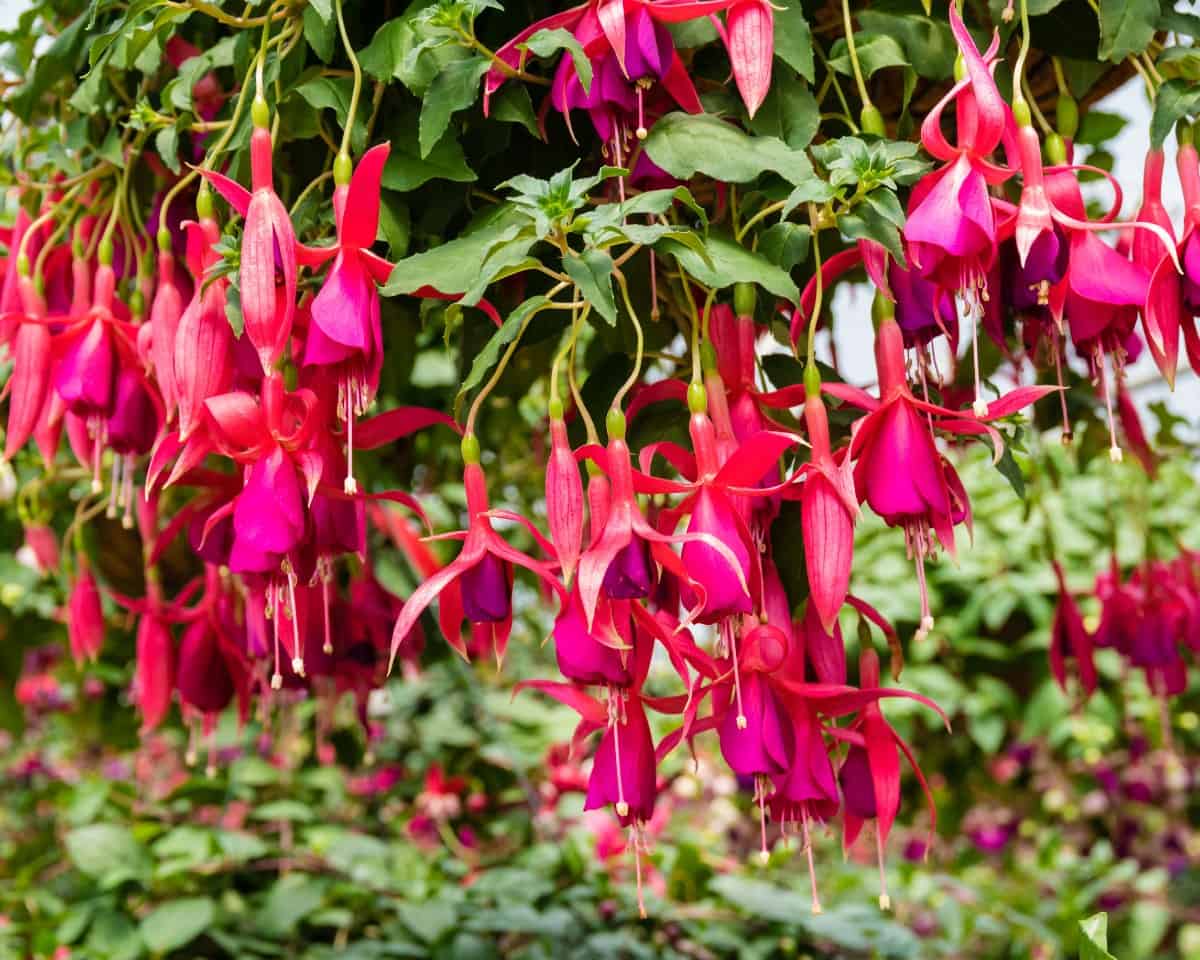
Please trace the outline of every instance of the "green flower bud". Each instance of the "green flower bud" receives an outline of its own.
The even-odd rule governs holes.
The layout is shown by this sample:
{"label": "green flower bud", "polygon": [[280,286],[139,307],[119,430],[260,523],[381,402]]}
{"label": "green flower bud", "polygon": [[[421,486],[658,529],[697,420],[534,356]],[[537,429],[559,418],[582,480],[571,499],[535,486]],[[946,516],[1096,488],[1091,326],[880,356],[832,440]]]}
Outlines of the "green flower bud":
{"label": "green flower bud", "polygon": [[349,184],[352,174],[352,162],[350,156],[344,152],[339,152],[335,159],[333,167],[333,175],[334,181],[337,186],[345,186]]}
{"label": "green flower bud", "polygon": [[1013,101],[1012,108],[1014,119],[1018,126],[1023,127],[1027,127],[1031,125],[1032,121],[1032,116],[1030,107],[1027,101],[1022,97]]}
{"label": "green flower bud", "polygon": [[170,252],[172,245],[172,239],[169,231],[164,227],[159,230],[157,234],[157,245],[159,250],[163,252]]}
{"label": "green flower bud", "polygon": [[874,104],[868,103],[862,109],[860,115],[860,129],[865,133],[882,138],[886,136],[886,128],[882,114]]}
{"label": "green flower bud", "polygon": [[617,439],[621,440],[625,439],[627,426],[625,416],[622,411],[614,407],[609,410],[606,416],[606,430],[610,440]]}
{"label": "green flower bud", "polygon": [[815,363],[811,363],[805,366],[804,375],[804,381],[806,396],[819,396],[821,389],[821,378],[819,370]]}
{"label": "green flower bud", "polygon": [[1079,110],[1077,102],[1070,95],[1064,94],[1059,97],[1056,107],[1056,124],[1058,131],[1064,138],[1071,139],[1076,136],[1079,126]]}
{"label": "green flower bud", "polygon": [[253,100],[251,110],[251,117],[253,125],[257,128],[266,128],[270,122],[270,111],[266,101],[261,94],[257,94]]}
{"label": "green flower bud", "polygon": [[480,461],[481,453],[479,441],[474,433],[468,433],[463,436],[461,443],[461,451],[464,464],[478,464]]}
{"label": "green flower bud", "polygon": [[1065,141],[1058,133],[1053,133],[1047,136],[1045,143],[1045,153],[1051,165],[1064,165],[1067,161],[1067,153]]}
{"label": "green flower bud", "polygon": [[694,381],[689,384],[687,392],[687,401],[689,412],[693,414],[702,414],[706,412],[707,408],[707,392],[705,387],[701,382]]}
{"label": "green flower bud", "polygon": [[750,283],[740,282],[734,285],[734,311],[737,316],[752,316],[755,312],[757,297],[756,285]]}

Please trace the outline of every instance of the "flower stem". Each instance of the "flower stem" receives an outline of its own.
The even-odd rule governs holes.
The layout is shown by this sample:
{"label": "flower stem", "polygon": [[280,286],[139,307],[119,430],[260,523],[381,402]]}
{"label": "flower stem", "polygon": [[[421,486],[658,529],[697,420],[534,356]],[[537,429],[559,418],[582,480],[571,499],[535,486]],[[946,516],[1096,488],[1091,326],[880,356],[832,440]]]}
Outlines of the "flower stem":
{"label": "flower stem", "polygon": [[636,336],[636,350],[634,366],[629,376],[613,398],[612,409],[620,410],[624,397],[640,377],[644,348],[644,336],[641,324],[631,302],[625,277],[620,271],[613,271],[622,295],[623,301],[634,325]]}
{"label": "flower stem", "polygon": [[855,80],[863,107],[872,105],[858,57],[856,42],[854,36],[849,0],[842,0],[843,23],[848,55],[852,65]]}
{"label": "flower stem", "polygon": [[349,155],[350,149],[351,135],[355,119],[362,86],[362,70],[349,39],[344,19],[343,0],[335,0],[335,7],[340,35],[353,71],[353,86],[347,114],[346,123],[341,143],[341,153]]}
{"label": "flower stem", "polygon": [[806,351],[806,367],[815,367],[815,340],[820,312],[822,308],[824,295],[822,262],[819,244],[819,215],[815,205],[809,204],[809,211],[812,228],[811,242],[814,260],[815,293],[808,324]]}

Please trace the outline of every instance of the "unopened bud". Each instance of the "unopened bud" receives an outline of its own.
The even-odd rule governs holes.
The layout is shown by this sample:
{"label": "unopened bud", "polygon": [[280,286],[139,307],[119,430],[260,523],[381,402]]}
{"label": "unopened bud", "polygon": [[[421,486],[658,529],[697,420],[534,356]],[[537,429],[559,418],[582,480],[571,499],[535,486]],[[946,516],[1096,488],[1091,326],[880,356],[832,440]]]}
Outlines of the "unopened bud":
{"label": "unopened bud", "polygon": [[1027,127],[1031,125],[1032,121],[1032,116],[1030,107],[1027,101],[1022,97],[1015,99],[1012,105],[1012,111],[1014,119],[1018,126],[1023,127]]}
{"label": "unopened bud", "polygon": [[735,314],[739,316],[752,316],[755,310],[757,298],[757,290],[753,283],[740,282],[735,284],[733,301]]}
{"label": "unopened bud", "polygon": [[862,109],[860,113],[860,127],[862,132],[882,138],[886,136],[886,128],[882,114],[874,104],[868,103]]}
{"label": "unopened bud", "polygon": [[707,408],[707,392],[703,384],[699,382],[694,381],[689,384],[687,391],[687,401],[689,412],[693,414],[702,414],[706,412]]}
{"label": "unopened bud", "polygon": [[610,440],[622,440],[626,437],[627,424],[625,416],[622,411],[614,407],[609,410],[606,416],[606,430]]}
{"label": "unopened bud", "polygon": [[474,433],[465,434],[461,442],[461,448],[462,458],[465,464],[476,464],[480,463],[481,453],[479,442]]}
{"label": "unopened bud", "polygon": [[1079,127],[1079,110],[1077,102],[1067,94],[1061,94],[1056,105],[1056,124],[1059,134],[1065,138],[1071,139],[1075,137]]}
{"label": "unopened bud", "polygon": [[251,117],[253,125],[257,128],[266,128],[270,122],[270,111],[267,103],[261,93],[256,95],[252,103],[251,112]]}
{"label": "unopened bud", "polygon": [[335,159],[333,167],[333,176],[335,184],[339,186],[344,186],[349,184],[352,174],[352,162],[350,156],[344,152],[339,152]]}

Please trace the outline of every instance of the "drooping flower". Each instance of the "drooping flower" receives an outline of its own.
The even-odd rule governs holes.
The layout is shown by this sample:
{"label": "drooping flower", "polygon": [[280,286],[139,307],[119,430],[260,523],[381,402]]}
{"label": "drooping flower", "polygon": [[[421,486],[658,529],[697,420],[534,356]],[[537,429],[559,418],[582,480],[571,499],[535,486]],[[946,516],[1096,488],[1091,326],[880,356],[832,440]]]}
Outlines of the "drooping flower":
{"label": "drooping flower", "polygon": [[1050,655],[1051,670],[1061,689],[1067,690],[1067,661],[1073,663],[1084,698],[1090,697],[1097,685],[1097,675],[1093,657],[1093,641],[1085,626],[1076,601],[1067,587],[1063,570],[1056,560],[1053,565],[1059,589],[1059,598],[1051,630]]}
{"label": "drooping flower", "polygon": [[104,642],[105,628],[100,596],[95,579],[87,562],[81,555],[78,559],[78,571],[69,595],[66,610],[67,628],[72,655],[76,663],[81,665],[86,660],[96,660]]}
{"label": "drooping flower", "polygon": [[[251,167],[251,191],[223,175],[206,169],[200,172],[244,219],[239,272],[239,286],[245,333],[257,351],[264,375],[270,374],[288,343],[295,314],[297,285],[297,240],[287,209],[275,191],[273,184],[272,139],[266,116],[266,104],[259,94],[251,110],[255,120],[250,145]],[[277,256],[282,287],[277,288]]]}
{"label": "drooping flower", "polygon": [[[473,435],[464,438],[464,485],[467,497],[468,529],[443,538],[463,540],[463,545],[456,559],[423,581],[405,603],[393,632],[390,658],[394,662],[403,641],[428,605],[441,595],[439,618],[446,640],[467,660],[467,649],[461,635],[461,622],[465,617],[494,651],[498,662],[502,661],[512,623],[512,568],[514,564],[528,569],[554,590],[565,604],[565,592],[548,564],[536,560],[510,546],[493,529],[484,473],[479,463],[478,444]],[[446,592],[453,584],[457,591]]]}
{"label": "drooping flower", "polygon": [[[333,198],[337,244],[318,250],[319,258],[335,258],[321,288],[311,305],[311,319],[305,343],[304,365],[328,368],[336,378],[338,389],[337,408],[340,419],[346,424],[347,468],[345,492],[356,492],[352,463],[354,420],[363,414],[374,399],[383,359],[379,298],[376,284],[385,281],[393,265],[369,250],[377,235],[380,204],[381,177],[390,148],[387,143],[375,146],[364,154],[348,183],[338,183]],[[301,258],[311,265],[313,258],[307,248],[300,248]]]}

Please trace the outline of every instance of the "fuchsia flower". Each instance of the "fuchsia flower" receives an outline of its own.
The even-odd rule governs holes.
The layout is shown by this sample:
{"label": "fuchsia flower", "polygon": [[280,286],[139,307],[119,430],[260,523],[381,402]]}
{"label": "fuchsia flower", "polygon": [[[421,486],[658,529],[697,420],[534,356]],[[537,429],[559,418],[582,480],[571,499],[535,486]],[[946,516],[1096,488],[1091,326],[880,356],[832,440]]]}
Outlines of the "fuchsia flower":
{"label": "fuchsia flower", "polygon": [[1067,588],[1061,565],[1055,562],[1054,567],[1059,589],[1059,599],[1051,629],[1050,662],[1052,672],[1059,685],[1065,692],[1067,688],[1067,660],[1072,661],[1085,699],[1093,693],[1097,684],[1097,676],[1093,658],[1093,644],[1073,596]]}
{"label": "fuchsia flower", "polygon": [[307,248],[299,248],[303,259],[309,266],[333,256],[335,260],[311,306],[311,320],[305,342],[304,365],[328,368],[336,379],[338,389],[337,410],[347,429],[347,468],[345,491],[353,494],[357,488],[352,474],[353,427],[355,418],[362,415],[376,396],[383,357],[379,299],[376,284],[385,281],[393,265],[369,250],[377,235],[380,204],[381,177],[390,147],[385,143],[368,150],[347,184],[338,184],[333,197],[337,242],[333,247],[319,249],[315,258]]}
{"label": "fuchsia flower", "polygon": [[[262,99],[255,99],[255,121],[251,139],[251,191],[223,175],[209,170],[201,170],[202,174],[244,219],[239,275],[239,288],[245,333],[257,351],[264,375],[269,375],[282,355],[290,337],[296,306],[297,278],[297,242],[287,209],[273,188],[272,138],[266,121],[256,115]],[[277,289],[277,257],[282,289]]]}
{"label": "fuchsia flower", "polygon": [[153,730],[166,718],[176,683],[174,642],[168,625],[161,617],[147,613],[140,618],[136,638],[136,668],[134,680],[134,699],[142,716],[142,733]]}
{"label": "fuchsia flower", "polygon": [[880,397],[879,401],[846,384],[825,384],[823,390],[869,412],[855,428],[849,455],[855,459],[854,477],[857,493],[888,525],[904,527],[908,550],[915,559],[922,600],[920,629],[926,633],[933,625],[924,578],[924,559],[936,549],[935,538],[952,556],[955,552],[954,527],[962,522],[970,527],[970,508],[965,491],[951,463],[937,450],[929,424],[935,416],[939,427],[954,434],[990,436],[998,457],[1003,448],[998,432],[984,420],[1008,416],[1053,391],[1053,387],[1036,386],[1020,387],[986,406],[983,419],[963,414],[917,399],[908,387],[904,366],[902,333],[897,323],[889,319],[879,325],[875,345]]}
{"label": "fuchsia flower", "polygon": [[[441,594],[439,618],[445,638],[464,659],[468,659],[467,650],[461,636],[461,623],[464,618],[472,624],[472,630],[493,649],[498,663],[502,661],[512,623],[512,568],[515,563],[533,572],[566,602],[565,592],[548,565],[532,558],[508,545],[493,529],[484,475],[478,459],[478,446],[471,434],[464,438],[464,483],[467,499],[468,529],[436,538],[463,540],[463,545],[456,560],[425,579],[406,602],[393,631],[390,657],[394,661],[403,642],[429,604]],[[446,591],[452,584],[459,589],[454,593]]]}
{"label": "fuchsia flower", "polygon": [[46,306],[44,298],[38,295],[30,277],[19,277],[13,287],[19,287],[22,311],[9,315],[16,329],[12,351],[12,372],[4,388],[10,400],[3,458],[9,461],[33,434],[46,408],[53,369],[52,336],[45,320]]}
{"label": "fuchsia flower", "polygon": [[558,555],[563,577],[569,583],[573,576],[582,548],[584,519],[583,488],[579,466],[568,441],[566,424],[561,417],[552,416],[550,422],[551,451],[546,468],[545,491],[548,527]]}
{"label": "fuchsia flower", "polygon": [[100,597],[96,582],[85,559],[80,555],[77,560],[78,572],[69,595],[66,610],[67,627],[71,651],[76,664],[81,665],[86,660],[96,660],[104,642],[105,628]]}
{"label": "fuchsia flower", "polygon": [[[703,109],[687,71],[665,26],[728,11],[728,26],[721,28],[729,52],[736,80],[751,115],[758,109],[769,88],[773,48],[773,16],[769,4],[756,0],[591,0],[531,24],[497,50],[496,58],[514,70],[524,63],[526,41],[541,30],[566,29],[575,35],[593,67],[592,83],[585,92],[570,58],[562,58],[552,83],[550,102],[568,120],[571,109],[586,108],[599,137],[614,148],[614,162],[623,164],[631,132],[641,139],[647,130],[644,96],[659,84],[682,109],[695,114]],[[484,107],[486,115],[491,97],[510,76],[502,67],[493,67],[484,79]]]}
{"label": "fuchsia flower", "polygon": [[[1144,254],[1139,257],[1135,246],[1135,257],[1152,270],[1144,314],[1147,342],[1156,361],[1169,382],[1173,382],[1177,330],[1182,328],[1188,357],[1193,370],[1200,371],[1200,335],[1196,331],[1195,316],[1200,313],[1200,156],[1192,143],[1180,143],[1177,155],[1177,167],[1184,198],[1184,217],[1183,234],[1177,247],[1171,250],[1173,257],[1160,259],[1156,265],[1149,264]],[[1157,223],[1153,201],[1157,184],[1155,176],[1161,177],[1161,159],[1156,171],[1148,159],[1147,192],[1150,198],[1150,207],[1144,219]]]}
{"label": "fuchsia flower", "polygon": [[[966,75],[937,103],[922,122],[921,141],[927,152],[946,165],[929,175],[914,188],[903,233],[914,264],[926,276],[936,279],[942,286],[977,297],[996,253],[997,233],[996,213],[987,186],[1007,180],[1012,171],[991,164],[987,159],[1003,138],[1010,113],[991,75],[999,45],[998,32],[982,57],[967,31],[955,4],[949,10],[950,24],[966,68]],[[958,113],[958,145],[950,146],[941,129],[942,113],[952,101]]]}

